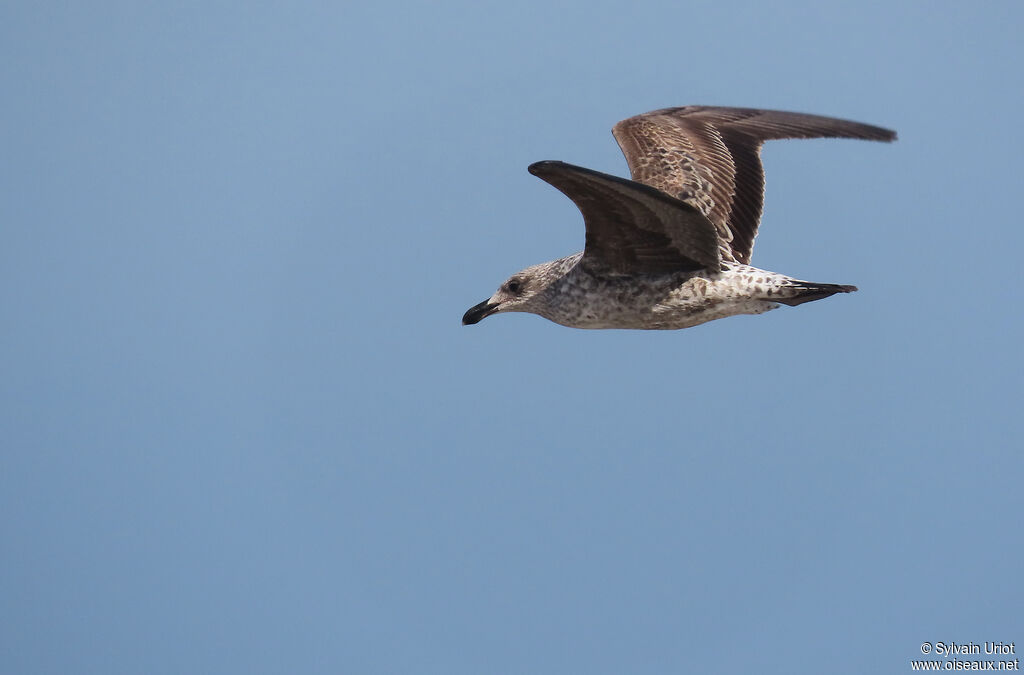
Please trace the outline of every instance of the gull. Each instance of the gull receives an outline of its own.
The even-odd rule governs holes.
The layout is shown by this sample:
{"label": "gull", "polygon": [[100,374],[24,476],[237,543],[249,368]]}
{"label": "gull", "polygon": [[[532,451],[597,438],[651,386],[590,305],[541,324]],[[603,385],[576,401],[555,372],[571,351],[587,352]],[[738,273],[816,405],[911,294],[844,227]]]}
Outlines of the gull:
{"label": "gull", "polygon": [[856,290],[855,286],[804,281],[749,265],[763,205],[764,175],[759,152],[766,139],[837,137],[892,142],[897,136],[893,131],[861,123],[809,114],[745,108],[686,106],[654,111],[622,120],[612,130],[628,164],[632,180],[557,161],[540,161],[529,166],[529,171],[566,195],[582,212],[586,233],[583,252],[529,267],[509,277],[490,298],[467,310],[461,323],[474,325],[489,315],[505,312],[530,312],[567,327],[595,329],[682,329],[729,316],[763,313],[783,305],[793,306]]}

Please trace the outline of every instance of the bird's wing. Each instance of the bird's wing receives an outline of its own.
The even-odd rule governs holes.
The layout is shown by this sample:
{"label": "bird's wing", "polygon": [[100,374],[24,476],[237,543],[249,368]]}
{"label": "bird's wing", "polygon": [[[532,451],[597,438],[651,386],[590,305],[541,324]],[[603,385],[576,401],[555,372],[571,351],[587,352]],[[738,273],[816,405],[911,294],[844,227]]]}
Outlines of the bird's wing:
{"label": "bird's wing", "polygon": [[572,200],[583,214],[586,230],[586,244],[581,264],[602,272],[625,274],[654,274],[675,271],[720,270],[718,241],[714,225],[696,208],[648,186],[637,182],[557,161],[543,161],[530,165],[529,172],[554,186]]}
{"label": "bird's wing", "polygon": [[688,106],[648,112],[619,122],[612,131],[626,158],[633,179],[696,206],[716,226],[723,259],[749,264],[763,205],[764,177],[759,150],[766,139],[840,137],[882,141],[894,141],[897,133],[879,127],[838,119],[798,113],[753,109],[695,106]]}

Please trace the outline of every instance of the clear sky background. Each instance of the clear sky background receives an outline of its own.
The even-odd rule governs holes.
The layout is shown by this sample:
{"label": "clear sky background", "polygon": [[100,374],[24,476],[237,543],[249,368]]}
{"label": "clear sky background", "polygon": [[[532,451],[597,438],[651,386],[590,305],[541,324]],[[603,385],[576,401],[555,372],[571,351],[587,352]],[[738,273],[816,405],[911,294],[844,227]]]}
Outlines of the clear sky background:
{"label": "clear sky background", "polygon": [[[906,673],[924,641],[1024,641],[1022,397],[1021,188],[1024,4],[1017,2],[344,2],[6,3],[0,11],[0,665],[2,673]],[[580,250],[583,221],[568,199],[525,171],[530,162],[552,158],[626,176],[627,168],[608,130],[619,119],[660,107],[693,103],[778,108],[844,117],[897,129],[896,145],[833,140],[771,142],[765,149],[768,199],[754,264],[813,281],[858,284],[860,293],[676,332],[579,331],[516,313],[462,328],[460,316],[519,268]]]}

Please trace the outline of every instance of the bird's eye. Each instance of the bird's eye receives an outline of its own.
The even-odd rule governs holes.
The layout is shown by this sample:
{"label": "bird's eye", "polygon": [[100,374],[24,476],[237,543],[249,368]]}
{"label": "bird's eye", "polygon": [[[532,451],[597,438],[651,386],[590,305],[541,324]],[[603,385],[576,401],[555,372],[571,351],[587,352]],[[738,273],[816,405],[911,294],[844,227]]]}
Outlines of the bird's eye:
{"label": "bird's eye", "polygon": [[521,281],[515,280],[510,280],[507,285],[508,290],[513,293],[519,293],[522,287]]}

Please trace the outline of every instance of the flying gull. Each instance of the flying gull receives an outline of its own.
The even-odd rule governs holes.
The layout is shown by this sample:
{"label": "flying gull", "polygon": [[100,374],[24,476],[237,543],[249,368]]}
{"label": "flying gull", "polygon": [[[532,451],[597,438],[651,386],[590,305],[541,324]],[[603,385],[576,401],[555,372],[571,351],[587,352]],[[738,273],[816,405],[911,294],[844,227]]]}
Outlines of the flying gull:
{"label": "flying gull", "polygon": [[462,324],[475,324],[491,314],[514,311],[534,313],[567,327],[587,328],[679,329],[738,314],[760,314],[785,304],[791,306],[857,290],[855,286],[807,282],[749,265],[763,205],[764,175],[759,152],[764,141],[772,139],[838,137],[880,141],[895,141],[896,132],[856,122],[792,112],[722,107],[690,106],[657,110],[616,123],[612,131],[628,163],[633,181],[555,160],[533,163],[528,171],[554,186],[574,202],[583,215],[586,230],[585,249],[571,256],[532,266],[513,275],[488,299],[466,311]]}

